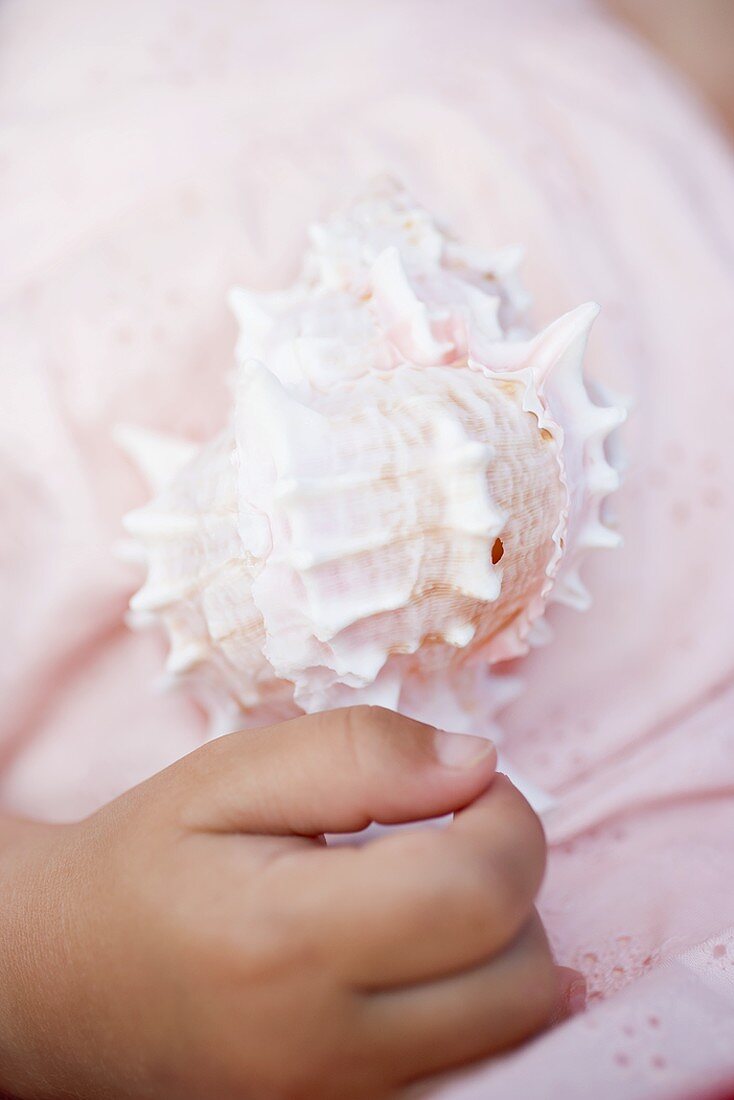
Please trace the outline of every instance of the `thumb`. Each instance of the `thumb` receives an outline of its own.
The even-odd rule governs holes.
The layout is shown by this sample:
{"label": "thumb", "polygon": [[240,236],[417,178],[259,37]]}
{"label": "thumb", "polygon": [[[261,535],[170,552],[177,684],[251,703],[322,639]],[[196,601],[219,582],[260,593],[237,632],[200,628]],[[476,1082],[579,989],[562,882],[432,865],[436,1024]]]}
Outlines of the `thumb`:
{"label": "thumb", "polygon": [[224,736],[195,752],[175,766],[183,799],[184,824],[197,830],[315,836],[325,832],[357,832],[373,821],[385,823],[407,822],[445,814],[468,805],[489,787],[496,767],[494,744],[481,737],[443,732],[379,707],[358,706],[299,718],[271,727]]}

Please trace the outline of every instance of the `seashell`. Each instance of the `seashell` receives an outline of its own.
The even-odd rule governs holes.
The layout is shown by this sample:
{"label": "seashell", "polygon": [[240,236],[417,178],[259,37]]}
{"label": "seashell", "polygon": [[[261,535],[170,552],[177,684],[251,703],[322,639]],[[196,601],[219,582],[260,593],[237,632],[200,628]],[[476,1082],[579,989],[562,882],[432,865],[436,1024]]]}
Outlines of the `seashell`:
{"label": "seashell", "polygon": [[126,527],[147,553],[148,579],[130,603],[134,614],[163,623],[171,642],[167,672],[198,687],[222,729],[358,702],[377,703],[452,729],[485,729],[518,689],[516,678],[491,674],[491,666],[520,656],[550,635],[544,613],[551,599],[584,609],[590,600],[579,574],[581,558],[592,548],[617,546],[620,537],[602,519],[602,501],[620,482],[605,453],[605,438],[625,417],[620,404],[595,405],[584,384],[581,364],[597,305],[581,305],[534,336],[526,326],[527,297],[518,278],[519,249],[487,253],[459,244],[399,187],[384,183],[344,213],[312,229],[302,275],[290,290],[265,295],[234,289],[230,301],[240,325],[232,421],[218,438],[200,448],[133,429],[120,439],[156,488],[153,502],[126,517]]}

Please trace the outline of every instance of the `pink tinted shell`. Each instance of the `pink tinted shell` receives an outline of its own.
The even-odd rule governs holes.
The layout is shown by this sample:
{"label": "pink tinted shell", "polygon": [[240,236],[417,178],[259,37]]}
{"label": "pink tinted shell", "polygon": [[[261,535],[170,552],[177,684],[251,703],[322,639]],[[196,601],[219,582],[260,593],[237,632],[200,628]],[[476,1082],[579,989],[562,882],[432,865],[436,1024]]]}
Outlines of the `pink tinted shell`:
{"label": "pink tinted shell", "polygon": [[257,296],[236,288],[230,299],[241,326],[232,420],[219,437],[196,453],[139,432],[121,437],[161,488],[150,504],[127,516],[126,528],[146,550],[148,579],[130,603],[134,612],[162,621],[171,641],[168,671],[198,684],[222,723],[270,719],[357,702],[378,703],[421,718],[448,712],[453,729],[489,722],[508,689],[489,674],[489,666],[521,655],[548,634],[542,615],[551,598],[583,608],[589,602],[577,568],[585,550],[616,545],[620,537],[600,520],[601,502],[619,483],[603,441],[625,416],[621,406],[593,404],[583,383],[582,364],[588,332],[598,310],[594,304],[582,305],[533,336],[524,328],[525,297],[517,276],[518,249],[486,254],[461,246],[400,188],[387,181],[325,224],[314,226],[301,277],[285,292]]}

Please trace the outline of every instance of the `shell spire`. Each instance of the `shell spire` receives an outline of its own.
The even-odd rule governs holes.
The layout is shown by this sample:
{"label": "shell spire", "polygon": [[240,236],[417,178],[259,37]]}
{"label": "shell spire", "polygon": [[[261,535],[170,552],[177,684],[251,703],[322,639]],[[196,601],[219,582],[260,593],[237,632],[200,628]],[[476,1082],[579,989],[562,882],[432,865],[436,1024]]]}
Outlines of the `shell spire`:
{"label": "shell spire", "polygon": [[525,321],[528,298],[516,274],[521,252],[512,248],[489,253],[459,244],[400,188],[382,184],[347,210],[312,230],[302,275],[288,291],[259,295],[236,289],[229,298],[241,327],[232,421],[212,444],[194,449],[128,433],[127,444],[154,481],[155,500],[129,517],[126,525],[148,554],[148,579],[132,603],[164,624],[172,644],[167,671],[197,685],[216,710],[242,725],[360,701],[376,702],[455,729],[489,729],[494,715],[516,690],[516,677],[498,676],[490,668],[550,639],[544,612],[553,598],[580,608],[589,602],[578,568],[586,552],[619,542],[602,515],[603,500],[620,482],[604,442],[625,416],[619,403],[594,404],[583,381],[583,360],[597,305],[582,305],[532,336]]}

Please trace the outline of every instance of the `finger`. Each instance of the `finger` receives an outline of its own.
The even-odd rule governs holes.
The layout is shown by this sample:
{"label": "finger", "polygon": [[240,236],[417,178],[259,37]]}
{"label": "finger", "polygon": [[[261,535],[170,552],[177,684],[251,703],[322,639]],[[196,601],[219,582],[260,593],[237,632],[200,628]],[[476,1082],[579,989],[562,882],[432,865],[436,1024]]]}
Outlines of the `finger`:
{"label": "finger", "polygon": [[273,727],[234,734],[214,741],[175,766],[173,772],[185,824],[199,830],[256,832],[313,836],[325,832],[351,832],[361,830],[371,822],[396,823],[441,815],[466,805],[488,787],[494,773],[497,753],[485,738],[443,732],[381,708],[359,706],[299,718]]}
{"label": "finger", "polygon": [[557,997],[557,977],[546,938],[538,917],[534,916],[507,951],[489,963],[452,977],[404,989],[371,994],[366,1005],[368,1039],[381,1063],[388,1065],[395,1081],[403,1084],[510,1049],[548,1025]]}
{"label": "finger", "polygon": [[546,849],[541,826],[523,798],[504,776],[497,776],[488,792],[462,812],[448,828],[399,831],[361,847],[314,851],[298,862],[272,868],[271,881],[280,874],[284,905],[288,895],[291,916],[301,929],[315,929],[315,935],[328,941],[330,962],[349,983],[362,989],[388,987],[445,975],[484,960],[510,942],[527,919],[542,878]]}
{"label": "finger", "polygon": [[583,1011],[586,1005],[586,996],[587,990],[585,977],[578,971],[569,967],[557,966],[556,971],[558,982],[558,989],[556,1005],[552,1014],[552,1023],[559,1023],[566,1019]]}

